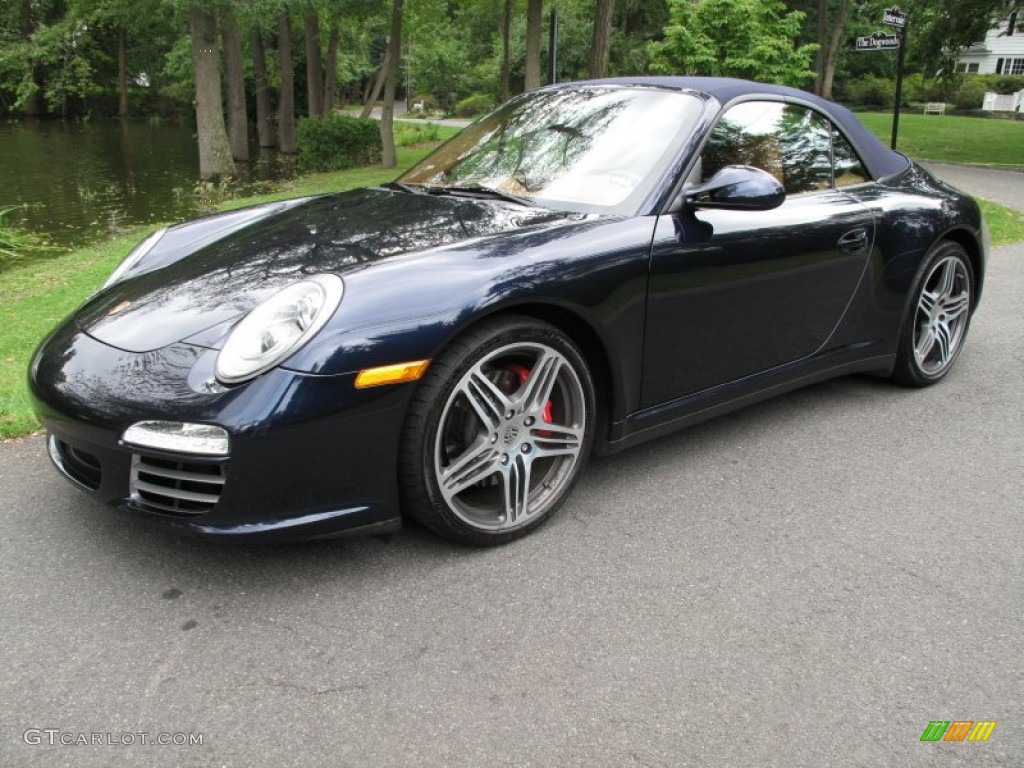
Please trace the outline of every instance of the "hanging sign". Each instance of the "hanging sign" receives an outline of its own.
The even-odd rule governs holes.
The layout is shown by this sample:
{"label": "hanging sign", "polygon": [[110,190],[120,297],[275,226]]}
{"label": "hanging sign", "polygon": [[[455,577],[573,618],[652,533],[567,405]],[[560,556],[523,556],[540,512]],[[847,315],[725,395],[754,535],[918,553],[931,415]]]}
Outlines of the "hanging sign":
{"label": "hanging sign", "polygon": [[898,34],[894,33],[887,33],[879,31],[869,36],[861,36],[856,39],[856,50],[861,51],[895,50],[900,48],[900,40]]}
{"label": "hanging sign", "polygon": [[887,25],[901,28],[906,25],[907,13],[898,7],[894,6],[884,10],[882,22]]}

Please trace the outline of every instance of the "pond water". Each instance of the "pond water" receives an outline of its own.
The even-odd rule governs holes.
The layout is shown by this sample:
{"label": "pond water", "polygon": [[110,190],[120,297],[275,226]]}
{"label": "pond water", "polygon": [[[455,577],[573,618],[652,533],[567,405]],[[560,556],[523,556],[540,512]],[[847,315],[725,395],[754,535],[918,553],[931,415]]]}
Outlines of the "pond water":
{"label": "pond water", "polygon": [[[84,244],[134,224],[180,220],[210,210],[209,193],[197,191],[198,155],[193,124],[188,122],[102,121],[83,122],[36,121],[0,123],[0,208],[23,206],[6,217],[11,224],[45,235],[57,250]],[[290,160],[267,153],[245,174],[256,180],[280,178],[291,174]]]}

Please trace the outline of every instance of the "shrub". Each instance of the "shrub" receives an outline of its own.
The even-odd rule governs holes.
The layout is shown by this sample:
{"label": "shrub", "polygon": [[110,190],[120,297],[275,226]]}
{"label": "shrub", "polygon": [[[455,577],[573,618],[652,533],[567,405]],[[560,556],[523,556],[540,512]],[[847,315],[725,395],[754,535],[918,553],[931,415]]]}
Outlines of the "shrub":
{"label": "shrub", "polygon": [[320,118],[300,119],[297,130],[298,158],[297,163],[301,170],[333,171],[373,164],[379,160],[382,147],[378,121],[369,118],[365,119],[337,114],[333,114]]}
{"label": "shrub", "polygon": [[495,106],[494,100],[490,95],[482,93],[475,93],[457,102],[455,106],[454,112],[456,116],[465,118],[474,117],[489,111]]}
{"label": "shrub", "polygon": [[976,110],[982,108],[985,93],[988,89],[983,81],[977,78],[969,78],[964,81],[958,90],[954,98],[954,102],[957,108],[961,110]]}
{"label": "shrub", "polygon": [[991,91],[1003,95],[1012,94],[1024,89],[1024,76],[1016,75],[1003,75],[989,74],[977,76],[973,79],[984,84],[986,91]]}
{"label": "shrub", "polygon": [[902,99],[904,106],[910,103],[945,102],[949,100],[949,89],[946,83],[939,79],[926,79],[919,73],[913,73],[904,77]]}
{"label": "shrub", "polygon": [[969,74],[961,76],[962,80],[952,99],[958,110],[982,110],[985,92],[992,92],[1003,95],[1015,93],[1024,89],[1024,76],[999,75],[995,74]]}
{"label": "shrub", "polygon": [[841,92],[841,100],[848,104],[865,107],[889,108],[893,106],[895,95],[894,80],[875,76],[864,76],[844,83]]}

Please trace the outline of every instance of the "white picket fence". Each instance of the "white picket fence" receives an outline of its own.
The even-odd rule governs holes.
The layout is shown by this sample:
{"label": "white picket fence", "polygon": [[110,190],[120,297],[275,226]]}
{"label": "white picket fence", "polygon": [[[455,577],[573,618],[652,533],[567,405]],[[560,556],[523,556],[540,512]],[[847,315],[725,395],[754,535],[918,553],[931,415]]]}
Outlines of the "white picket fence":
{"label": "white picket fence", "polygon": [[987,92],[985,95],[982,109],[988,111],[1021,111],[1021,108],[1024,103],[1024,89],[1013,94],[1005,95],[997,94],[993,92]]}

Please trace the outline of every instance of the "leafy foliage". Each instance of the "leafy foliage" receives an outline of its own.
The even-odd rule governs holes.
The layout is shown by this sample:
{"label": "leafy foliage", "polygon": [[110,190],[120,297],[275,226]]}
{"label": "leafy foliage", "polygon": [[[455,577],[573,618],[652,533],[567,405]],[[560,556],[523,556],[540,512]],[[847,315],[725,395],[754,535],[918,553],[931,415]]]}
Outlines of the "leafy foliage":
{"label": "leafy foliage", "polygon": [[320,118],[300,120],[298,124],[298,165],[300,169],[322,171],[339,170],[372,164],[381,154],[381,138],[377,121],[335,114]]}
{"label": "leafy foliage", "polygon": [[926,3],[919,2],[914,6],[911,17],[912,49],[918,61],[931,71],[949,67],[950,60],[959,50],[984,39],[988,30],[997,22],[1005,20],[1014,6],[1004,0],[932,0]]}
{"label": "leafy foliage", "polygon": [[[1024,76],[1015,76],[988,74],[961,75],[953,79],[925,78],[919,73],[913,73],[905,78],[903,86],[903,105],[926,102],[945,102],[953,105],[957,110],[981,110],[985,92],[1008,94],[1024,89]],[[845,81],[837,93],[843,102],[855,107],[892,108],[894,101],[895,83],[893,78],[868,75],[856,79]]]}
{"label": "leafy foliage", "polygon": [[670,21],[666,28],[664,41],[652,43],[652,70],[667,74],[731,76],[799,86],[814,78],[811,63],[817,44],[796,45],[804,14],[798,11],[786,13],[786,5],[775,0],[704,0],[696,4],[685,0],[670,0]]}
{"label": "leafy foliage", "polygon": [[454,112],[456,116],[465,118],[474,117],[489,111],[495,106],[495,101],[489,94],[477,93],[459,101],[455,106]]}
{"label": "leafy foliage", "polygon": [[893,79],[874,75],[866,75],[855,80],[845,81],[837,90],[837,95],[845,102],[852,106],[878,108],[891,108],[894,102],[895,94],[895,85]]}

